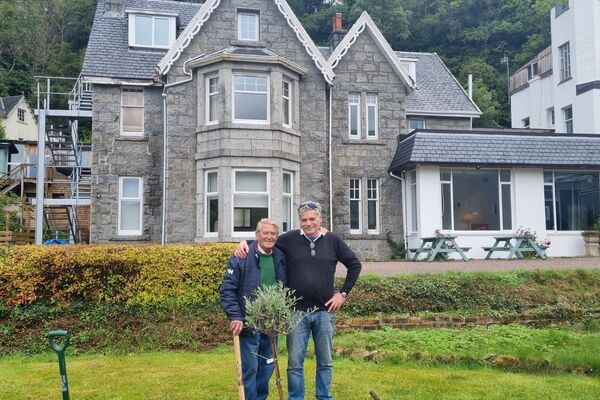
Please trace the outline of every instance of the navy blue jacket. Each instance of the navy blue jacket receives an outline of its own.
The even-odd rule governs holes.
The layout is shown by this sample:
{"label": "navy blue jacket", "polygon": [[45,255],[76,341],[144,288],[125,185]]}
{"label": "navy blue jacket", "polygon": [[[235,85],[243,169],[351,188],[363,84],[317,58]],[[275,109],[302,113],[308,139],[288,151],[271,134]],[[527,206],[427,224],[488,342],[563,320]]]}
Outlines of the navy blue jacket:
{"label": "navy blue jacket", "polygon": [[[249,246],[248,256],[244,259],[233,256],[230,259],[219,290],[220,296],[220,302],[229,320],[237,320],[244,321],[245,313],[245,303],[244,296],[250,299],[254,298],[253,291],[261,285],[260,279],[261,273],[258,263],[259,257],[257,249],[257,243],[253,242]],[[273,257],[276,279],[287,286],[287,267],[285,258],[281,250],[273,247]],[[251,334],[250,330],[244,328],[243,334]]]}

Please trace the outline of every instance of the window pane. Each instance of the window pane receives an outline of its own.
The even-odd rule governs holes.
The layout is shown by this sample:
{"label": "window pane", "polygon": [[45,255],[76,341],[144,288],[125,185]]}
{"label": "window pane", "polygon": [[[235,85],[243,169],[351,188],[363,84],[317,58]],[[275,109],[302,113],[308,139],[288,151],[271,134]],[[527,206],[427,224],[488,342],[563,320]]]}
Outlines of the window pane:
{"label": "window pane", "polygon": [[207,174],[207,192],[212,193],[216,193],[218,190],[218,173],[216,172],[211,172]]}
{"label": "window pane", "polygon": [[448,183],[443,183],[442,186],[442,228],[449,230],[453,229],[452,226],[452,213],[451,190],[451,185]]}
{"label": "window pane", "polygon": [[440,179],[447,182],[451,181],[451,170],[447,169],[441,169],[440,172]]}
{"label": "window pane", "polygon": [[351,200],[350,203],[350,229],[360,229],[359,218],[359,212],[360,214],[359,205],[359,201],[355,200]]}
{"label": "window pane", "polygon": [[371,200],[369,200],[367,205],[368,209],[368,229],[370,230],[374,230],[378,228],[377,223],[377,201]]}
{"label": "window pane", "polygon": [[122,94],[122,102],[123,106],[139,106],[139,107],[143,106],[143,89],[123,89]]}
{"label": "window pane", "polygon": [[258,34],[256,30],[258,15],[249,13],[243,13],[239,15],[239,19],[240,39],[245,40],[258,40]]}
{"label": "window pane", "polygon": [[374,106],[369,106],[368,109],[368,133],[367,131],[368,136],[376,136],[376,110]]}
{"label": "window pane", "polygon": [[552,185],[544,185],[544,196],[546,228],[546,230],[555,230],[554,218],[553,197]]}
{"label": "window pane", "polygon": [[502,229],[507,230],[513,229],[512,228],[511,202],[511,194],[510,185],[505,184],[501,185],[502,193],[502,202],[503,224]]}
{"label": "window pane", "polygon": [[355,136],[359,135],[358,134],[358,106],[354,105],[353,105],[351,106],[350,107],[350,135]]}
{"label": "window pane", "polygon": [[557,226],[557,230],[581,230],[590,229],[594,222],[600,215],[600,191],[598,173],[555,173],[556,218]]}
{"label": "window pane", "polygon": [[503,182],[509,182],[511,181],[511,177],[510,172],[509,170],[501,170],[500,173],[500,181]]}
{"label": "window pane", "polygon": [[544,183],[553,183],[553,173],[551,172],[544,172]]}
{"label": "window pane", "polygon": [[283,214],[282,227],[284,232],[290,230],[292,226],[291,224],[292,220],[292,198],[287,196],[282,199]]}
{"label": "window pane", "polygon": [[267,94],[235,93],[235,119],[246,120],[258,120],[267,121]]}
{"label": "window pane", "polygon": [[283,124],[287,125],[291,125],[290,110],[291,103],[290,98],[290,84],[286,80],[282,82],[283,109]]}
{"label": "window pane", "polygon": [[209,99],[209,121],[218,121],[219,117],[219,102],[218,95],[211,95]]}
{"label": "window pane", "polygon": [[124,178],[122,181],[122,198],[140,198],[139,187],[139,179],[133,179],[135,178],[130,179]]}
{"label": "window pane", "polygon": [[208,197],[208,224],[207,231],[212,233],[213,232],[218,232],[218,197]]}
{"label": "window pane", "polygon": [[283,193],[287,194],[291,194],[292,193],[291,186],[291,175],[286,173],[284,173],[283,176]]}
{"label": "window pane", "polygon": [[235,191],[254,192],[267,192],[267,173],[258,171],[236,171],[235,174],[236,178],[235,185]]}
{"label": "window pane", "polygon": [[169,20],[165,18],[155,18],[154,21],[155,45],[162,46],[169,46]]}
{"label": "window pane", "polygon": [[453,184],[455,229],[460,230],[500,230],[498,174],[496,170],[488,171],[453,170]]}
{"label": "window pane", "polygon": [[424,127],[424,120],[419,118],[409,118],[409,130],[419,129],[423,129]]}
{"label": "window pane", "polygon": [[121,203],[121,213],[120,230],[128,230],[135,231],[141,229],[140,212],[140,206],[141,206],[139,201],[132,201],[123,200]]}
{"label": "window pane", "polygon": [[143,128],[143,108],[127,108],[123,107],[123,132],[142,132]]}
{"label": "window pane", "polygon": [[143,45],[152,46],[152,17],[142,16],[135,16],[135,44],[139,45]]}

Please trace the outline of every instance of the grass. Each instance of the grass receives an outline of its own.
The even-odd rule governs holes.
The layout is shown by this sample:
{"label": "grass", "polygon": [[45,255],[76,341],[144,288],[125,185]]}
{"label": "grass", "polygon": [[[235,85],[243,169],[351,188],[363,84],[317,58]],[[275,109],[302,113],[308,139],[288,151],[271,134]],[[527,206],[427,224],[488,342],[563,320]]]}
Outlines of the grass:
{"label": "grass", "polygon": [[[425,366],[412,363],[394,364],[378,364],[368,361],[337,358],[335,362],[333,393],[337,399],[369,399],[369,391],[374,390],[384,399],[476,399],[489,400],[525,399],[531,400],[566,399],[597,399],[600,391],[600,381],[596,378],[570,374],[543,375],[539,374],[520,374],[483,368],[477,369],[454,366]],[[133,354],[117,356],[93,355],[67,357],[67,365],[71,398],[80,400],[97,399],[231,399],[237,399],[233,350],[226,345],[203,353],[173,352]],[[0,358],[0,397],[4,400],[39,400],[60,398],[58,364],[55,356],[47,354],[34,356],[12,356]],[[307,384],[307,398],[314,398],[314,359],[310,358],[306,364]],[[281,363],[285,366],[286,359],[282,356]],[[272,388],[272,399],[276,391]]]}
{"label": "grass", "polygon": [[478,326],[460,329],[424,329],[404,331],[389,328],[372,332],[359,332],[343,335],[336,339],[335,346],[338,353],[352,357],[372,359],[381,362],[389,362],[396,363],[409,360],[419,360],[423,364],[453,364],[487,366],[494,366],[517,371],[574,372],[598,375],[600,371],[600,332],[583,332],[552,327],[536,329],[513,324],[509,325]]}

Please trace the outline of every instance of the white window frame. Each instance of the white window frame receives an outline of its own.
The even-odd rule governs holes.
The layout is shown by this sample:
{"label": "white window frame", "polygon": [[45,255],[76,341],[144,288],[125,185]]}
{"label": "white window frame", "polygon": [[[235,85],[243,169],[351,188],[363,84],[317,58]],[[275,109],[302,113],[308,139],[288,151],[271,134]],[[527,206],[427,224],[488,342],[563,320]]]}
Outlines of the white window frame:
{"label": "white window frame", "polygon": [[560,61],[559,72],[560,72],[559,77],[561,82],[572,77],[571,73],[570,50],[570,46],[569,41],[558,47],[560,56],[559,63]]}
{"label": "white window frame", "polygon": [[[282,125],[285,127],[291,128],[293,119],[292,110],[292,85],[291,81],[287,79],[283,79],[282,82],[282,109],[283,113],[282,118]],[[287,108],[289,121],[285,122],[285,105],[286,100],[288,105]],[[285,88],[286,84],[288,93],[286,97],[285,93]]]}
{"label": "white window frame", "polygon": [[[168,49],[173,45],[176,39],[176,16],[172,15],[159,15],[147,13],[129,13],[128,18],[129,47],[150,48],[159,48]],[[136,25],[136,17],[141,17],[152,18],[152,36],[150,45],[137,44]],[[169,24],[168,33],[168,45],[157,45],[155,42],[155,27],[156,19],[167,19]]]}
{"label": "white window frame", "polygon": [[[232,120],[234,123],[253,124],[264,124],[262,125],[270,124],[271,108],[271,102],[270,98],[271,94],[270,85],[270,76],[262,74],[256,74],[250,73],[246,74],[242,73],[235,73],[231,82],[232,86]],[[243,77],[266,78],[266,106],[267,116],[266,120],[252,119],[236,119],[235,116],[236,114],[235,95],[237,92],[235,89],[235,77]],[[265,92],[240,91],[240,93],[263,94]]]}
{"label": "white window frame", "polygon": [[[378,93],[366,93],[365,101],[366,123],[366,139],[377,139],[378,137]],[[371,134],[369,130],[369,122],[370,124],[369,115],[369,108],[374,108],[374,125],[375,129],[374,134]],[[370,97],[374,97],[375,101],[370,103]]]}
{"label": "white window frame", "polygon": [[[120,127],[121,135],[128,136],[144,136],[145,121],[145,117],[144,112],[145,102],[144,89],[139,87],[122,87],[121,92],[120,118]],[[142,108],[142,122],[140,131],[124,131],[124,108]],[[141,93],[142,105],[124,105],[123,102],[124,97],[123,94],[125,91],[132,92]]]}
{"label": "white window frame", "polygon": [[[349,183],[349,226],[350,234],[362,234],[362,218],[361,179],[359,178],[350,178]],[[352,226],[351,205],[353,201],[358,203],[358,228],[353,229]],[[358,185],[352,185],[356,183]]]}
{"label": "white window frame", "polygon": [[24,123],[25,121],[26,112],[24,109],[18,108],[17,111],[17,120]]}
{"label": "white window frame", "polygon": [[417,179],[417,175],[416,170],[412,170],[407,173],[410,180],[410,214],[410,232],[413,233],[418,232],[418,202]]}
{"label": "white window frame", "polygon": [[[220,78],[217,74],[207,76],[205,81],[206,89],[205,101],[206,107],[206,125],[211,125],[219,123],[218,115],[215,120],[210,120],[211,108],[211,97],[217,96],[217,102],[219,101],[220,89]],[[211,92],[211,86],[210,82],[214,79],[218,79],[217,80],[216,92]],[[219,111],[217,108],[217,112]]]}
{"label": "white window frame", "polygon": [[[563,116],[565,127],[565,133],[574,133],[574,116],[572,104],[567,106],[563,107],[562,112],[563,110]],[[567,110],[571,111],[570,112],[570,118],[567,118]],[[570,130],[569,128],[570,125]]]}
{"label": "white window frame", "polygon": [[[361,127],[362,123],[361,116],[361,111],[360,102],[361,94],[357,92],[350,92],[348,95],[348,134],[350,139],[361,139]],[[356,123],[357,129],[357,133],[352,135],[352,108],[356,106],[357,125]],[[352,100],[357,97],[358,101]]]}
{"label": "white window frame", "polygon": [[[259,41],[260,33],[259,31],[260,27],[260,13],[257,11],[246,10],[242,11],[238,11],[237,19],[238,23],[238,40],[249,41]],[[242,16],[251,16],[255,18],[255,24],[254,22],[255,30],[255,37],[243,37],[242,32]]]}
{"label": "white window frame", "polygon": [[[376,178],[367,178],[367,234],[379,234],[380,230],[380,209],[379,211],[380,203],[379,199],[380,185],[380,180]],[[376,225],[374,229],[369,229],[369,216],[370,208],[368,203],[375,202],[375,217]]]}
{"label": "white window frame", "polygon": [[[120,236],[138,236],[142,234],[143,228],[143,177],[125,176],[121,176],[123,177],[119,177],[118,186],[119,184],[118,201],[118,214],[117,218],[118,234]],[[139,218],[140,224],[139,229],[135,230],[127,230],[121,229],[122,202],[135,202],[140,204]],[[135,198],[127,198],[123,197],[123,181],[126,179],[133,179],[138,180],[138,190],[139,196]]]}
{"label": "white window frame", "polygon": [[[211,232],[209,227],[210,219],[210,200],[215,199],[213,198],[219,199],[219,174],[218,170],[206,170],[205,173],[205,233],[205,237],[218,237],[218,226],[216,232]],[[216,174],[217,178],[217,192],[209,192],[209,175]]]}
{"label": "white window frame", "polygon": [[[285,188],[282,184],[282,198],[289,198],[289,206],[290,204],[289,214],[290,218],[289,225],[285,231],[283,228],[283,222],[284,218],[282,218],[282,232],[286,232],[294,229],[294,212],[293,208],[294,202],[294,198],[293,194],[294,188],[294,177],[292,172],[283,171],[283,176],[289,176],[290,184],[290,192],[285,192]],[[286,211],[283,205],[283,200],[282,205],[284,216],[286,215]]]}
{"label": "white window frame", "polygon": [[412,78],[415,83],[416,81],[416,65],[418,60],[414,59],[400,58],[400,62],[403,67],[411,78]]}
{"label": "white window frame", "polygon": [[[269,218],[271,215],[271,171],[267,169],[237,168],[239,169],[232,169],[231,190],[231,231],[232,237],[244,237],[253,236],[254,232],[234,232],[235,225],[234,222],[235,195],[242,195],[246,194],[253,195],[267,195],[267,207],[268,209],[267,214]],[[265,172],[266,176],[267,192],[252,192],[244,191],[238,192],[235,190],[236,176],[236,172]]]}

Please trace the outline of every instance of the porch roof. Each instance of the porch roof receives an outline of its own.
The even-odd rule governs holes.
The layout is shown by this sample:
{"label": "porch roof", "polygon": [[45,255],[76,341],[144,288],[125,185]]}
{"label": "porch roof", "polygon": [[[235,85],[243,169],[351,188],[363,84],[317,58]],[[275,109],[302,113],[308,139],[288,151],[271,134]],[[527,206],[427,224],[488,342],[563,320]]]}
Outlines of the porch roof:
{"label": "porch roof", "polygon": [[561,168],[600,168],[600,134],[557,134],[547,130],[512,129],[498,130],[477,130],[461,131],[424,129],[413,131],[410,135],[400,136],[396,153],[387,172],[396,173],[416,165],[469,166],[481,166]]}

